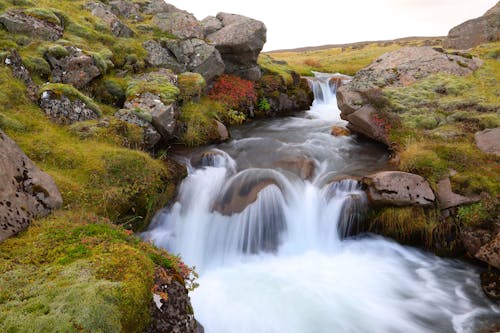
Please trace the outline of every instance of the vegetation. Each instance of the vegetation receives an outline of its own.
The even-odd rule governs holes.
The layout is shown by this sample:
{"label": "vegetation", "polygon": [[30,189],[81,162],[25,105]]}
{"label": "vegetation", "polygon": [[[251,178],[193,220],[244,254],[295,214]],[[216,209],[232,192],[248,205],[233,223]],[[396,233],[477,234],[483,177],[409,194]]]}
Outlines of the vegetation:
{"label": "vegetation", "polygon": [[241,109],[245,110],[253,106],[256,102],[256,95],[253,83],[235,76],[229,75],[222,75],[216,81],[213,88],[209,93],[209,97],[212,99],[222,103],[229,108],[234,109]]}

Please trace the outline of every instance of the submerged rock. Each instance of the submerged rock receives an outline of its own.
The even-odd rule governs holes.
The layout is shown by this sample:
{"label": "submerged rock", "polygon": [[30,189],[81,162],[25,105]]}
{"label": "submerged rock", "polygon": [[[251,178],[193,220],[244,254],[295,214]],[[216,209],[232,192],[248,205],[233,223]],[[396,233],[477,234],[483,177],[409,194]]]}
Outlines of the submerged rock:
{"label": "submerged rock", "polygon": [[486,153],[493,154],[500,157],[500,127],[492,129],[486,129],[482,131],[475,133],[475,140],[477,147],[481,150]]}
{"label": "submerged rock", "polygon": [[53,210],[62,206],[62,197],[53,179],[47,174],[39,169],[5,133],[0,130],[0,185],[0,228],[0,242],[13,235],[27,228],[33,218],[47,215]]}
{"label": "submerged rock", "polygon": [[63,35],[64,29],[60,23],[59,18],[53,22],[32,16],[20,10],[11,10],[0,15],[0,23],[11,33],[28,35],[34,37],[38,37],[46,40],[53,41],[60,39]]}
{"label": "submerged rock", "polygon": [[383,171],[362,178],[362,182],[367,193],[369,201],[375,205],[411,206],[412,205],[429,206],[434,204],[435,196],[428,182],[423,177],[414,174],[397,171]]}
{"label": "submerged rock", "polygon": [[311,179],[314,173],[315,167],[315,161],[304,156],[299,156],[297,157],[291,157],[283,158],[279,160],[274,163],[275,167],[294,173],[302,179],[307,180]]}

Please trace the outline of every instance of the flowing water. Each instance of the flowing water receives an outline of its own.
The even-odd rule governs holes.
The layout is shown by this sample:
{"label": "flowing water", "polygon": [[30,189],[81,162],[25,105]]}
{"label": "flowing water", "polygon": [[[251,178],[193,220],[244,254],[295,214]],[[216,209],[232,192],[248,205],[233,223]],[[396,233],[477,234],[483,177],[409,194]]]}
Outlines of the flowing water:
{"label": "flowing water", "polygon": [[366,198],[356,181],[344,176],[358,176],[386,168],[387,155],[383,147],[351,137],[335,137],[329,134],[331,125],[346,126],[339,116],[335,96],[336,81],[331,80],[332,75],[318,73],[310,82],[315,94],[315,100],[310,110],[294,117],[255,122],[232,131],[232,141],[212,148],[208,153],[195,152],[186,158],[189,174],[181,186],[177,202],[157,215],[145,237],[174,253],[179,253],[189,265],[195,265],[200,275],[200,287],[190,294],[196,317],[203,325],[207,333],[289,333],[372,332],[473,332],[486,323],[500,321],[500,307],[485,299],[479,287],[478,275],[474,268],[458,261],[441,259],[416,249],[401,246],[389,240],[373,236],[345,238],[366,210]]}

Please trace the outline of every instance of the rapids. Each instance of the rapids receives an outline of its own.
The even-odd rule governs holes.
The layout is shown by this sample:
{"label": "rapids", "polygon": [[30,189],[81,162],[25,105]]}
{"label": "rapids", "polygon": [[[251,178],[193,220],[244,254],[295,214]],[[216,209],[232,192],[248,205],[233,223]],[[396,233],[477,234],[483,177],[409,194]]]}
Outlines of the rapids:
{"label": "rapids", "polygon": [[176,202],[159,213],[144,237],[174,253],[179,253],[187,264],[195,265],[200,275],[199,286],[191,295],[195,314],[208,333],[276,333],[387,332],[474,332],[485,324],[500,320],[500,307],[485,299],[480,290],[477,271],[471,266],[459,261],[442,259],[416,249],[402,246],[383,238],[370,235],[346,238],[366,211],[366,198],[356,181],[344,176],[358,176],[385,168],[388,156],[383,147],[352,137],[335,137],[330,134],[330,127],[347,125],[339,117],[335,96],[336,84],[331,74],[316,73],[310,84],[315,94],[315,100],[310,110],[289,118],[254,122],[232,131],[232,141],[211,148],[210,154],[195,152],[186,158],[189,175],[183,182]]}

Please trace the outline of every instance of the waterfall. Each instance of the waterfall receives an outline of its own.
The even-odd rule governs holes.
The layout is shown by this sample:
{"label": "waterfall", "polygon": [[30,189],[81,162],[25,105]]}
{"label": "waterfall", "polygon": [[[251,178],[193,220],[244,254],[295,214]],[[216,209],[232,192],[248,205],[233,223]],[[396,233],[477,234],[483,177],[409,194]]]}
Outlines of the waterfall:
{"label": "waterfall", "polygon": [[368,143],[360,144],[354,137],[335,137],[330,134],[331,125],[346,126],[340,118],[335,95],[337,85],[350,78],[337,74],[315,73],[315,77],[308,79],[316,98],[310,110],[294,117],[263,122],[255,121],[232,131],[233,140],[201,153],[196,152],[186,158],[188,175],[182,183],[175,203],[157,214],[144,238],[181,256],[187,264],[196,266],[200,287],[191,294],[195,314],[207,333],[254,333],[407,332],[471,332],[480,330],[479,323],[495,322],[500,315],[500,307],[483,298],[475,270],[457,261],[447,261],[376,237],[348,238],[358,230],[367,210],[367,198],[355,177],[386,168],[387,153],[379,146]]}

